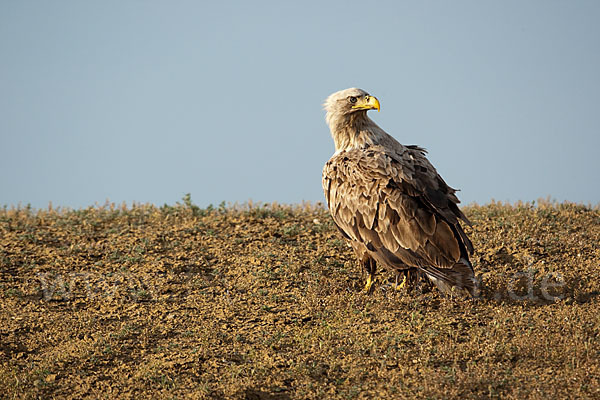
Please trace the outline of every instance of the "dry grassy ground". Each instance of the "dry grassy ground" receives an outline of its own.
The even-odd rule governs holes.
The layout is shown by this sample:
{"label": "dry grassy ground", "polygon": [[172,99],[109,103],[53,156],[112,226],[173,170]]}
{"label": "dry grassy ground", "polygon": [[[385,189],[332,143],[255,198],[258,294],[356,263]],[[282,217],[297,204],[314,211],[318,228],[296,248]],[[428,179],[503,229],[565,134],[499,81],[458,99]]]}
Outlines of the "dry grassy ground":
{"label": "dry grassy ground", "polygon": [[323,209],[316,207],[255,207],[237,211],[223,208],[199,209],[188,200],[174,207],[98,207],[76,211],[0,210],[0,398],[246,398],[250,399],[405,398],[600,398],[600,323],[598,309],[600,289],[600,210],[573,204],[538,204],[470,206],[464,209],[475,225],[468,230],[475,245],[474,264],[484,283],[480,301],[442,298],[436,290],[396,291],[387,283],[395,278],[391,272],[381,272],[379,285],[371,296],[361,292],[364,277]]}

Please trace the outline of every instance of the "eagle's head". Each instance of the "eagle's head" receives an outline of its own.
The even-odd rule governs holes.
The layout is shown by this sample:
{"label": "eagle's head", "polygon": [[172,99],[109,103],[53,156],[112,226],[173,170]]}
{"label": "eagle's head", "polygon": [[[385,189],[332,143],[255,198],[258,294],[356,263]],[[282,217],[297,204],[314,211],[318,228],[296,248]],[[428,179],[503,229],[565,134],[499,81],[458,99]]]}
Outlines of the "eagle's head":
{"label": "eagle's head", "polygon": [[367,144],[371,144],[375,143],[383,136],[388,135],[380,128],[366,115],[368,110],[375,109],[379,111],[380,107],[379,100],[375,97],[370,95],[364,90],[356,88],[350,88],[332,94],[325,100],[324,107],[326,111],[326,121],[329,126],[336,147],[336,151],[352,147],[361,147]]}
{"label": "eagle's head", "polygon": [[380,105],[377,98],[368,94],[366,91],[356,88],[351,88],[339,91],[332,94],[325,100],[324,107],[326,111],[326,120],[330,126],[332,121],[336,120],[349,118],[351,116],[356,113],[364,114],[367,110],[374,109],[380,110]]}

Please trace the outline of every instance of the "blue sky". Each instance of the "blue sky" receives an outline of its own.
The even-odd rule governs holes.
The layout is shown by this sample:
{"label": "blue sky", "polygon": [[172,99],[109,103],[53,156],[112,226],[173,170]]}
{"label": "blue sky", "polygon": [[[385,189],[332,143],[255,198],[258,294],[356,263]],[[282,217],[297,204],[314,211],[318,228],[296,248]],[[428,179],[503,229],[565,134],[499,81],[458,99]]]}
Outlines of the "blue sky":
{"label": "blue sky", "polygon": [[323,200],[320,178],[322,166],[333,153],[333,143],[324,120],[322,101],[333,91],[360,86],[379,98],[383,109],[371,118],[402,143],[426,146],[434,165],[450,185],[459,188],[462,202],[529,201],[543,197],[595,204],[600,202],[600,42],[600,1],[388,1],[274,2],[121,1],[1,1],[0,9],[0,204],[17,205],[83,207],[107,201],[173,204],[189,191],[196,204],[254,201],[291,203]]}

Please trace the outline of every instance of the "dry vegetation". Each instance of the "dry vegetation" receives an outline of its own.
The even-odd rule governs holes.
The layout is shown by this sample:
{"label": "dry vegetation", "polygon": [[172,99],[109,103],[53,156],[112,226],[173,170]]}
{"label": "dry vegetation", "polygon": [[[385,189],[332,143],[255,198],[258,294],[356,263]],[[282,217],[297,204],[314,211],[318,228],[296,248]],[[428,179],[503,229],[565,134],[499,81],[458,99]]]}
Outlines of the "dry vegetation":
{"label": "dry vegetation", "polygon": [[188,198],[176,206],[95,207],[76,211],[0,209],[0,398],[237,398],[260,399],[389,398],[600,398],[600,323],[598,309],[600,289],[600,210],[573,204],[534,204],[471,206],[464,209],[475,225],[468,230],[477,249],[473,261],[484,282],[481,300],[444,299],[437,291],[417,290],[397,292],[387,283],[395,278],[391,272],[381,272],[379,285],[371,296],[361,292],[364,278],[325,210],[318,207],[255,206],[237,210],[221,207],[200,210]]}

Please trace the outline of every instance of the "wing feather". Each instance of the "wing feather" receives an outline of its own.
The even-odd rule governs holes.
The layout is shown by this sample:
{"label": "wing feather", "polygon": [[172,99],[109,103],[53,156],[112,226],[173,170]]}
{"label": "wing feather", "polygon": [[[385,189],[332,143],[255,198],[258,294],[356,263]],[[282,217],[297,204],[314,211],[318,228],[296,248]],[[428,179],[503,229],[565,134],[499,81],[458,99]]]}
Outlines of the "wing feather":
{"label": "wing feather", "polygon": [[467,258],[474,248],[462,228],[459,221],[469,222],[458,207],[454,189],[447,186],[426,158],[423,149],[403,146],[396,142],[392,150],[382,146],[372,146],[367,149],[350,149],[335,154],[325,166],[323,173],[323,185],[327,202],[333,218],[340,230],[354,242],[366,247],[373,258],[386,265],[397,268],[409,266],[421,268],[430,276],[445,284],[452,284],[457,280],[451,277],[454,266],[466,259],[465,265],[472,270]]}
{"label": "wing feather", "polygon": [[450,260],[458,261],[460,257],[460,252],[459,243],[456,237],[451,229],[448,224],[444,221],[440,221],[437,225],[434,234],[430,236],[430,240],[434,246],[438,248],[444,255],[449,256]]}

